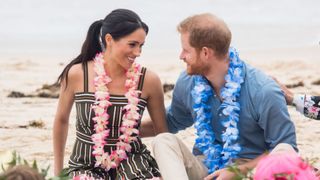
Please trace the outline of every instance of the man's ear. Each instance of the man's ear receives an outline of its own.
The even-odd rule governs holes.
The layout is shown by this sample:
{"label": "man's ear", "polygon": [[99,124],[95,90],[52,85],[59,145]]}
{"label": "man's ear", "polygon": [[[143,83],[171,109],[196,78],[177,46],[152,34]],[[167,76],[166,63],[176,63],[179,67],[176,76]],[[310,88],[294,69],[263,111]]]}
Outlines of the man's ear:
{"label": "man's ear", "polygon": [[201,52],[200,52],[203,58],[206,59],[210,59],[211,58],[213,54],[213,50],[210,48],[206,47],[202,47],[201,50]]}

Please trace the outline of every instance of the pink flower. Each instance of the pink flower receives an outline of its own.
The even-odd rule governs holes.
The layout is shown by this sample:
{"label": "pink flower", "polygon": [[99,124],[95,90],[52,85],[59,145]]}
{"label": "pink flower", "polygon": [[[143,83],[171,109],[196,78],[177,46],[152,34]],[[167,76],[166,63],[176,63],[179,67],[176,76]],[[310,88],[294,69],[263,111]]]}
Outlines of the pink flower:
{"label": "pink flower", "polygon": [[311,113],[315,113],[319,112],[319,108],[315,107],[313,107],[313,106],[309,108],[309,112]]}
{"label": "pink flower", "polygon": [[128,127],[129,128],[122,127],[120,128],[121,132],[122,132],[126,135],[129,135],[127,136],[134,134],[139,134],[139,132],[136,128],[132,128]]}
{"label": "pink flower", "polygon": [[116,155],[117,153],[118,157],[120,160],[127,159],[127,155],[125,151],[126,150],[121,149],[117,149],[119,150],[116,150]]}
{"label": "pink flower", "polygon": [[122,126],[127,127],[133,127],[137,125],[138,123],[136,121],[132,120],[128,120],[130,119],[127,120],[122,123]]}
{"label": "pink flower", "polygon": [[91,107],[94,111],[96,114],[102,114],[104,112],[104,108],[98,105],[92,105]]}
{"label": "pink flower", "polygon": [[108,101],[109,99],[109,97],[105,97],[105,100],[103,100],[99,101],[99,106],[107,108],[113,104]]}
{"label": "pink flower", "polygon": [[105,113],[100,114],[100,116],[93,117],[92,119],[95,123],[99,124],[104,125],[104,126],[108,124],[108,121],[107,120],[109,119],[109,115],[108,114],[104,112]]}
{"label": "pink flower", "polygon": [[96,167],[100,165],[108,171],[108,170],[112,168],[112,162],[108,153],[103,153],[102,156],[95,156],[96,160],[96,164],[95,165]]}
{"label": "pink flower", "polygon": [[105,86],[112,81],[109,77],[105,75],[100,75],[102,76],[98,76],[94,78],[94,83],[98,86]]}
{"label": "pink flower", "polygon": [[269,155],[262,159],[258,164],[256,168],[256,171],[254,175],[254,180],[278,180],[282,179],[286,180],[315,180],[317,179],[310,166],[310,165],[303,161],[301,157],[297,156],[299,155],[295,153],[290,153],[286,154],[282,153],[284,154],[277,154]]}
{"label": "pink flower", "polygon": [[93,142],[98,142],[102,143],[100,142],[104,141],[104,139],[109,135],[109,131],[111,130],[107,129],[109,130],[105,130],[98,132],[100,133],[96,133],[91,136]]}
{"label": "pink flower", "polygon": [[131,148],[130,144],[125,143],[121,141],[117,142],[117,147],[119,147],[119,148],[128,152],[132,151],[131,150]]}
{"label": "pink flower", "polygon": [[95,98],[98,99],[105,99],[105,98],[110,96],[108,92],[102,91],[96,91],[95,94]]}
{"label": "pink flower", "polygon": [[133,80],[127,80],[125,83],[125,87],[128,88],[134,87],[136,84],[137,83]]}

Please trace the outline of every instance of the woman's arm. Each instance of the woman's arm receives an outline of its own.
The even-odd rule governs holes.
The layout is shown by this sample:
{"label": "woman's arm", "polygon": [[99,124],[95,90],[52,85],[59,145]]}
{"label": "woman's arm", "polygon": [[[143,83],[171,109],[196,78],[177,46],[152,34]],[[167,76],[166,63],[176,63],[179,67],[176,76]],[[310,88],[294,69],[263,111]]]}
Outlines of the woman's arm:
{"label": "woman's arm", "polygon": [[163,132],[168,132],[167,123],[166,124],[165,114],[164,99],[164,95],[162,85],[160,80],[158,76],[154,73],[150,71],[147,71],[143,89],[145,90],[148,97],[147,98],[147,107],[151,120],[152,121],[148,120],[142,121],[142,124],[140,132],[141,137],[144,137],[153,136]]}
{"label": "woman's arm", "polygon": [[302,94],[294,94],[292,103],[296,108],[297,111],[303,114],[307,117],[314,119],[320,120],[320,96],[314,96]]}
{"label": "woman's arm", "polygon": [[274,76],[273,78],[278,84],[283,92],[285,96],[286,101],[288,105],[291,105],[295,106],[297,111],[303,114],[307,117],[314,119],[320,120],[320,96],[314,96],[303,94],[295,94],[288,88],[283,84],[278,81]]}
{"label": "woman's arm", "polygon": [[66,83],[65,79],[62,80],[60,90],[58,105],[54,121],[53,130],[53,135],[54,167],[54,175],[59,175],[60,172],[63,168],[65,146],[68,133],[69,117],[73,103],[74,99],[74,83],[77,82],[76,76],[75,69],[72,67],[69,72],[68,79],[68,84],[66,88]]}

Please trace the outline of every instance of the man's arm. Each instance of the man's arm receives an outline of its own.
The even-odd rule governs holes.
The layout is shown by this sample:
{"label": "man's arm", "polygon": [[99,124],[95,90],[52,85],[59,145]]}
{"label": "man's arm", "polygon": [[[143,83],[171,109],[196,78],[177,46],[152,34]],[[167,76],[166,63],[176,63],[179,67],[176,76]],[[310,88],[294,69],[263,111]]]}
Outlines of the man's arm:
{"label": "man's arm", "polygon": [[256,105],[256,109],[259,115],[258,124],[264,131],[265,142],[269,147],[268,151],[272,151],[278,144],[283,143],[290,144],[297,152],[296,137],[295,128],[293,123],[290,118],[287,107],[285,99],[281,90],[277,84],[273,80],[266,83],[256,95],[255,101]]}
{"label": "man's arm", "polygon": [[[189,91],[190,91],[190,87],[193,81],[191,77],[187,76],[185,72],[184,72],[182,73],[181,73],[175,85],[172,96],[171,104],[166,108],[166,112],[165,119],[166,119],[169,132],[174,133],[175,133],[186,128],[191,126],[194,122],[193,123],[192,113],[189,107],[193,106],[192,105],[190,101],[191,95]],[[140,134],[143,137],[147,137],[157,135],[154,131],[154,127],[153,123],[150,118],[144,118],[146,119],[142,120]]]}
{"label": "man's arm", "polygon": [[171,103],[166,109],[166,117],[168,128],[170,133],[175,133],[186,128],[191,126],[194,123],[192,115],[192,103],[192,99],[191,94],[190,92],[192,87],[193,81],[192,77],[187,75],[186,72],[182,72],[179,77],[176,83],[173,91]]}
{"label": "man's arm", "polygon": [[169,132],[174,133],[179,132],[177,131],[185,129],[188,127],[192,126],[193,122],[194,124],[192,113],[192,109],[193,101],[191,95],[191,90],[193,82],[193,79],[184,72],[180,75],[180,76],[173,90],[171,103],[166,109],[166,116]]}

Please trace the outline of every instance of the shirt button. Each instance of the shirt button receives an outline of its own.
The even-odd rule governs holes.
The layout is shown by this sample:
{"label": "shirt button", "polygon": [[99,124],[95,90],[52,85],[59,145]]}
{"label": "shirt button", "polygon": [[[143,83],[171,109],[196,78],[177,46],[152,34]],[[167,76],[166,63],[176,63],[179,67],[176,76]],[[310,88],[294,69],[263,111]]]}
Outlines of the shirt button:
{"label": "shirt button", "polygon": [[220,112],[219,116],[221,117],[222,115]]}

